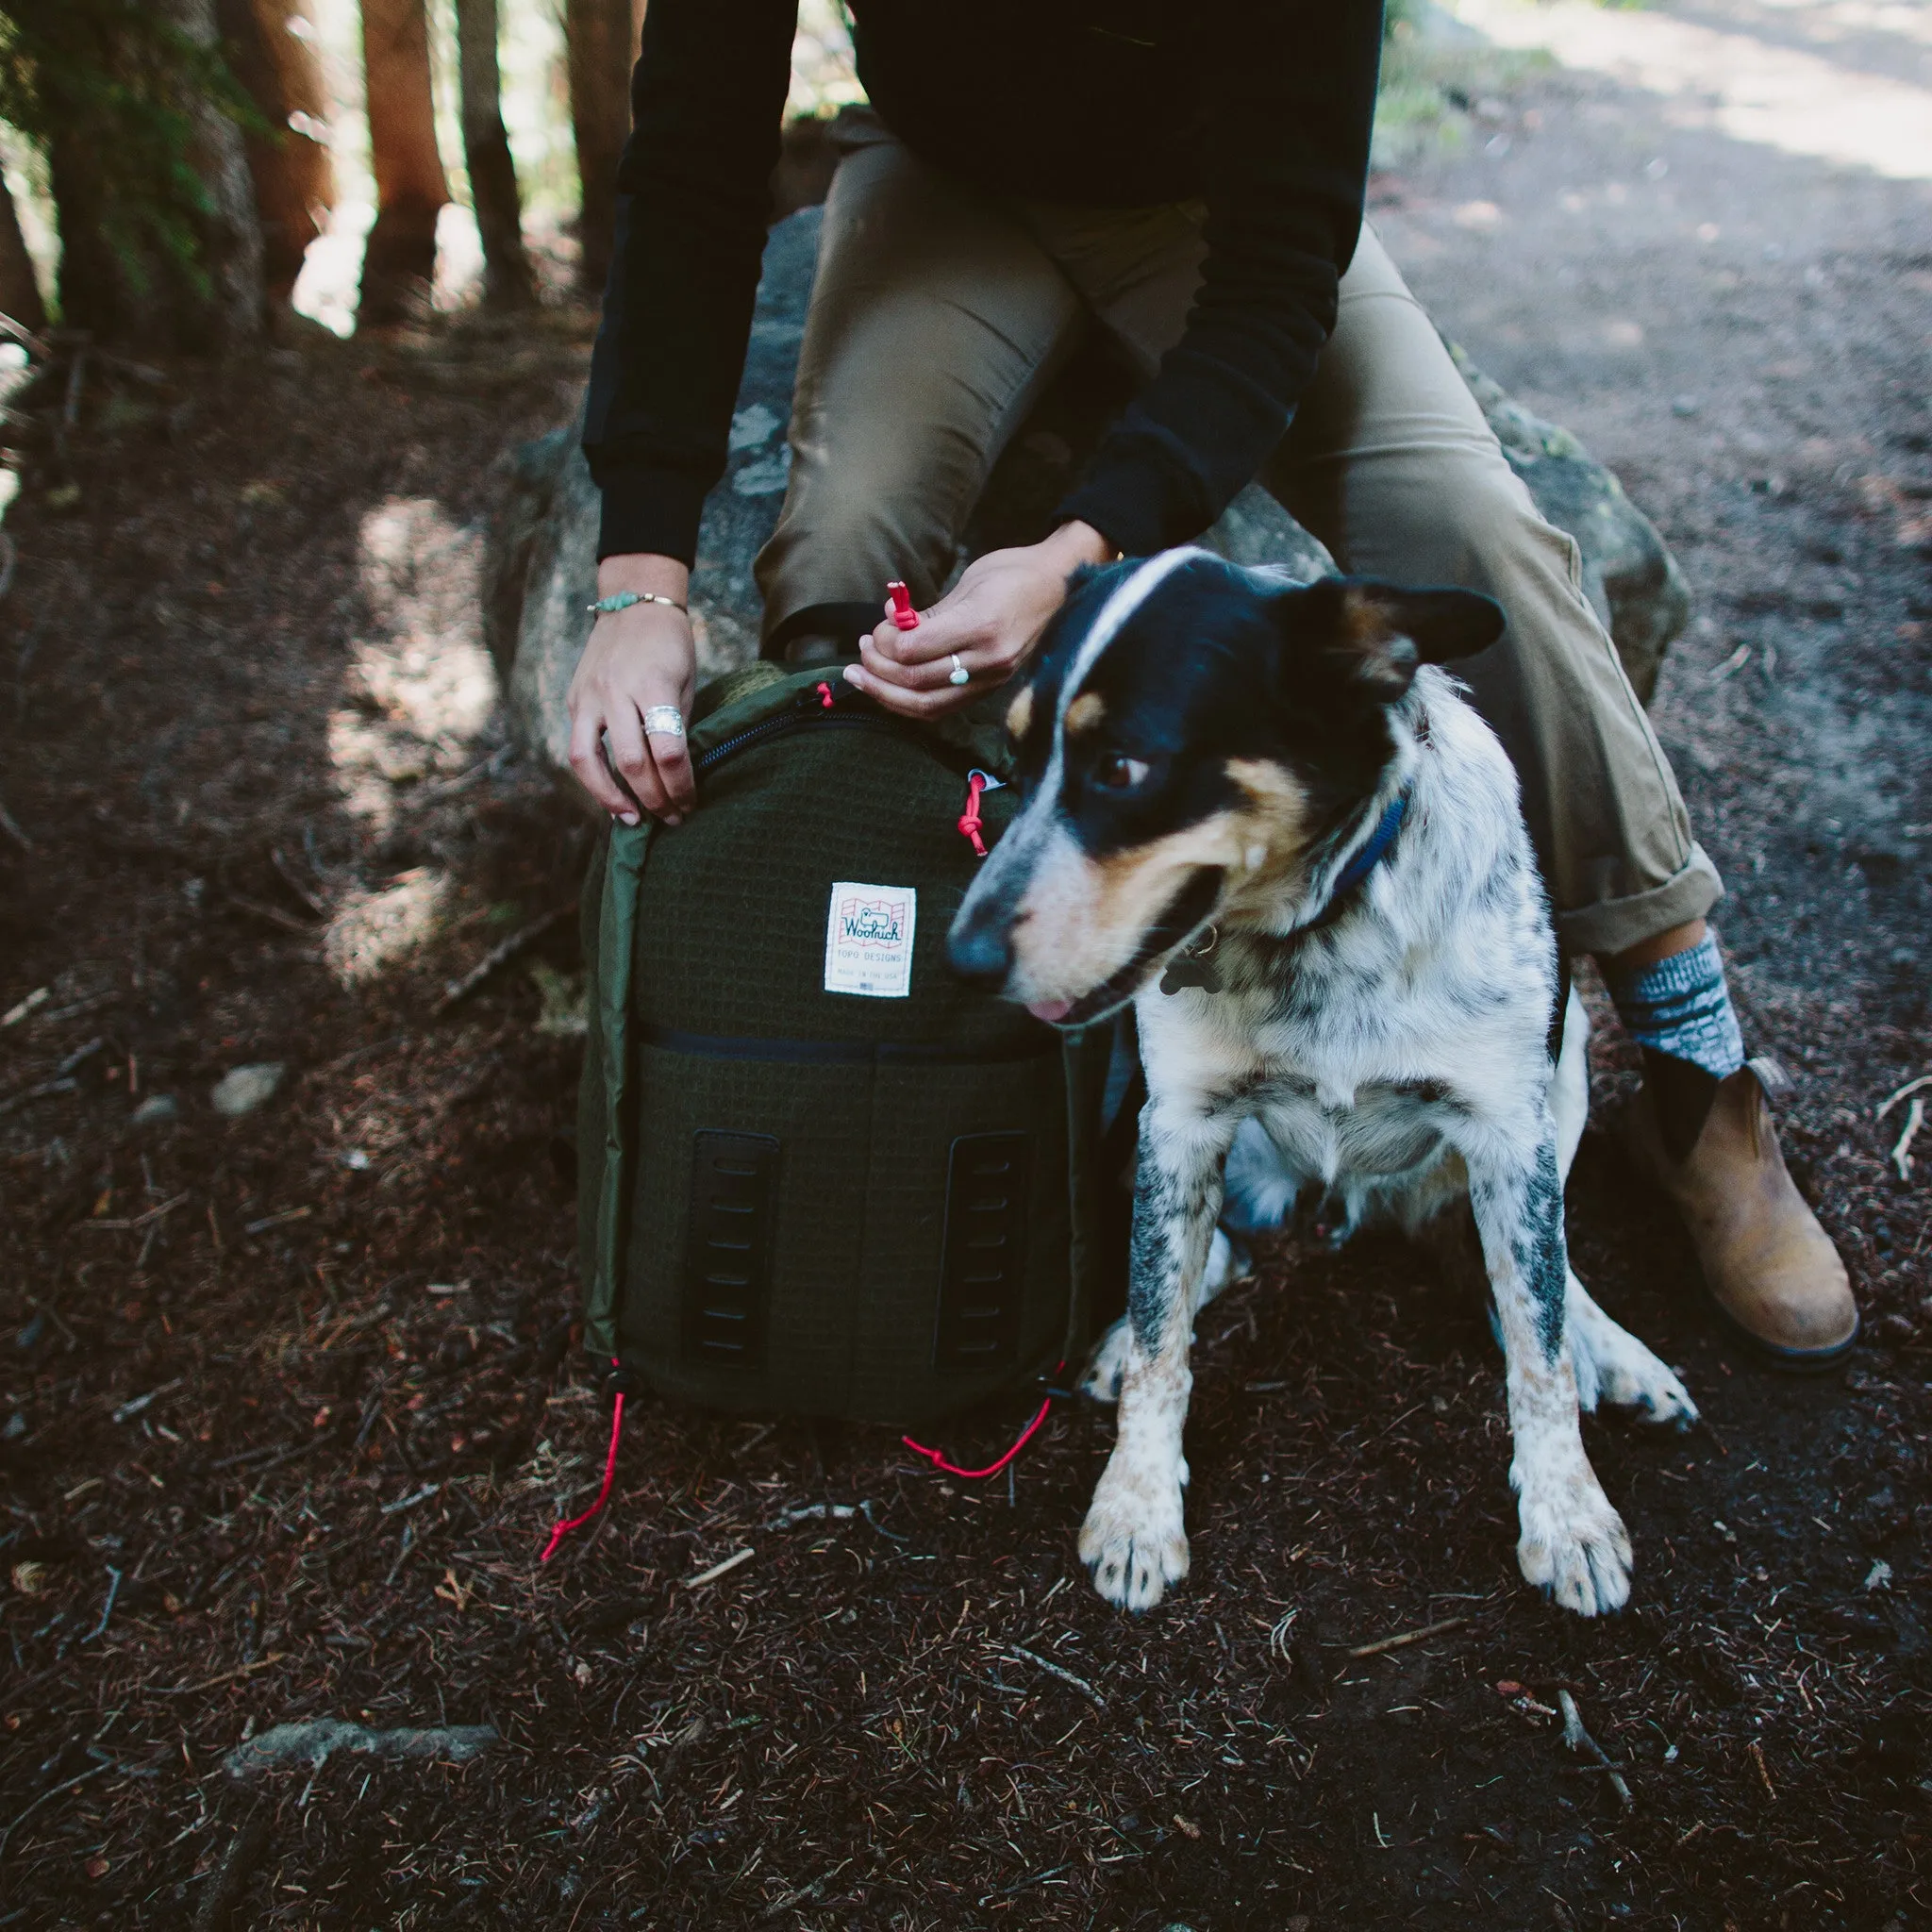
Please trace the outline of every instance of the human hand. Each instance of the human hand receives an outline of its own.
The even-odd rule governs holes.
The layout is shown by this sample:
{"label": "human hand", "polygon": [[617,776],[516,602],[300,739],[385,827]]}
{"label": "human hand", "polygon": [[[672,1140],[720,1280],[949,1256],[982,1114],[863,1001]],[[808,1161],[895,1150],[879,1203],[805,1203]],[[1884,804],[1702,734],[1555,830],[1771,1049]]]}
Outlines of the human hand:
{"label": "human hand", "polygon": [[[628,825],[638,824],[641,807],[673,826],[695,805],[694,778],[683,734],[644,728],[645,716],[653,707],[674,707],[688,724],[695,683],[695,648],[687,613],[661,602],[642,602],[598,617],[574,675],[566,702],[571,721],[570,761],[577,779],[596,804]],[[598,569],[600,597],[628,590],[686,602],[689,589],[686,566],[667,558],[607,558]]]}
{"label": "human hand", "polygon": [[[844,677],[893,713],[918,719],[936,719],[1005,682],[1024,660],[1065,597],[1068,578],[1079,564],[1109,561],[1116,553],[1099,533],[1084,523],[1069,522],[1040,544],[989,553],[968,567],[952,591],[924,614],[916,629],[900,631],[889,616],[861,644],[859,664],[846,666]],[[962,686],[950,683],[955,655],[971,676]]]}

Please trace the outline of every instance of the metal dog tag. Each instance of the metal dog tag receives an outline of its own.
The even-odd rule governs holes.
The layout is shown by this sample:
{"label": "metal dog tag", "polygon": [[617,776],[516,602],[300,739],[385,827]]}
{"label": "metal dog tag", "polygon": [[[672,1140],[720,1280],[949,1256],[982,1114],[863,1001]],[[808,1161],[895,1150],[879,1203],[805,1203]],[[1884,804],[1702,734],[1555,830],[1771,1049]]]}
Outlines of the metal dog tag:
{"label": "metal dog tag", "polygon": [[1223,981],[1210,957],[1218,944],[1218,930],[1211,926],[1193,944],[1170,961],[1159,983],[1162,994],[1171,995],[1186,988],[1196,988],[1210,994],[1221,991]]}

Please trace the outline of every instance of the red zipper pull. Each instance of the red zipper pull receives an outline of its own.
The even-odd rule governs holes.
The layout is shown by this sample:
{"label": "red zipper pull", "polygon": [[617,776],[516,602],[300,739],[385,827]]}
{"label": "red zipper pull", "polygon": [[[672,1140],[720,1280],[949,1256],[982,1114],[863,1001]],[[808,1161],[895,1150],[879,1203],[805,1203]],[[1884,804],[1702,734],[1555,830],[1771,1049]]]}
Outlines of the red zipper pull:
{"label": "red zipper pull", "polygon": [[969,774],[966,807],[957,823],[958,830],[970,841],[976,856],[982,859],[989,855],[982,835],[982,799],[988,784],[987,774],[975,769]]}
{"label": "red zipper pull", "polygon": [[622,1430],[625,1393],[621,1360],[612,1357],[613,1379],[617,1382],[608,1448],[602,1483],[596,1498],[589,1508],[575,1518],[559,1521],[554,1527],[540,1558],[540,1563],[547,1564],[566,1536],[599,1513],[605,1507],[614,1483]]}
{"label": "red zipper pull", "polygon": [[[985,1480],[1003,1471],[1018,1457],[1047,1419],[1057,1390],[1049,1389],[1039,1408],[1010,1447],[993,1462],[980,1469],[967,1469],[948,1459],[942,1451],[918,1442],[908,1436],[902,1436],[902,1444],[925,1459],[939,1472],[968,1480]],[[1055,1370],[1056,1379],[1063,1372],[1065,1364],[1063,1360]]]}
{"label": "red zipper pull", "polygon": [[821,681],[813,688],[819,698],[822,708],[827,710],[834,708],[836,701],[831,685],[825,681]]}

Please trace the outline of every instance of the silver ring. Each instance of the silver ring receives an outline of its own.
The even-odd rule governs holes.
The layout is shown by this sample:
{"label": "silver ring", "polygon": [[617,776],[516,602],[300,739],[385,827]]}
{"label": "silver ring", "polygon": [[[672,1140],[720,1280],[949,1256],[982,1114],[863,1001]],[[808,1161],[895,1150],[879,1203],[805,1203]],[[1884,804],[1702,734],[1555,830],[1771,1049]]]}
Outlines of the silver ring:
{"label": "silver ring", "polygon": [[963,664],[958,652],[950,654],[952,667],[948,680],[949,684],[955,687],[960,687],[970,683],[972,675]]}
{"label": "silver ring", "polygon": [[686,725],[680,709],[676,706],[659,705],[647,708],[642,716],[643,728],[646,735],[668,735],[681,740],[686,737]]}

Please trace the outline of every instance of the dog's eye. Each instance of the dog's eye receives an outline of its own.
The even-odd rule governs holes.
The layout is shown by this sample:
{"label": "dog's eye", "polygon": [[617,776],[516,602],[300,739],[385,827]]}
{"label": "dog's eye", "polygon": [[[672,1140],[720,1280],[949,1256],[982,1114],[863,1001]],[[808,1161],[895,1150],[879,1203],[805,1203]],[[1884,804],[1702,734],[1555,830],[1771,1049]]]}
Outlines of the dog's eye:
{"label": "dog's eye", "polygon": [[1094,769],[1094,782],[1105,790],[1130,791],[1136,789],[1145,781],[1150,768],[1146,763],[1120,754],[1111,754],[1101,757]]}

